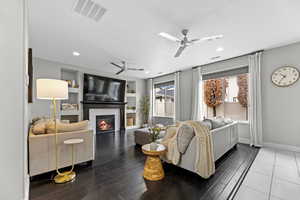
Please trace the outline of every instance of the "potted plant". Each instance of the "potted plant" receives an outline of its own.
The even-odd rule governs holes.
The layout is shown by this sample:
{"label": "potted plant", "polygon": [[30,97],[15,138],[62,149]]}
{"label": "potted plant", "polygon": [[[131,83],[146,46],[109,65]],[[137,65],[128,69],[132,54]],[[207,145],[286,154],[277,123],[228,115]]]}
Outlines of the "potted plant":
{"label": "potted plant", "polygon": [[142,116],[143,122],[143,127],[147,127],[148,126],[148,122],[150,107],[150,98],[147,96],[143,96],[140,101],[140,108]]}
{"label": "potted plant", "polygon": [[161,128],[159,127],[151,127],[153,128],[149,128],[151,142],[150,144],[150,148],[151,150],[155,150],[157,147],[158,146],[156,142],[159,138],[160,132],[161,132]]}

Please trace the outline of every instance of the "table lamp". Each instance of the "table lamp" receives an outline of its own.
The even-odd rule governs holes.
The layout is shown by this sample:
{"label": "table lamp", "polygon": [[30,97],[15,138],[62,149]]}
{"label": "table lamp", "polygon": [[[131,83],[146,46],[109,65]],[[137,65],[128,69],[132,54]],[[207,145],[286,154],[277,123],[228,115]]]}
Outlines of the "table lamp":
{"label": "table lamp", "polygon": [[52,110],[55,129],[55,162],[57,175],[54,178],[55,183],[65,183],[74,180],[75,176],[76,176],[75,172],[70,171],[64,172],[60,172],[58,168],[58,146],[57,125],[57,111],[56,100],[61,100],[68,99],[68,84],[67,82],[62,80],[48,79],[37,79],[37,98],[40,99],[51,100],[52,102],[53,112]]}

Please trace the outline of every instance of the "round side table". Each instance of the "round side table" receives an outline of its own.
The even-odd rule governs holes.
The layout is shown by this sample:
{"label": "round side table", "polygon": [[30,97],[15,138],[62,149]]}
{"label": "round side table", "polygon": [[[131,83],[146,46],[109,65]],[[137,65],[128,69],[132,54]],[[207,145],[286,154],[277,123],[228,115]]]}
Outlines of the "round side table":
{"label": "round side table", "polygon": [[84,142],[84,140],[80,138],[75,138],[73,139],[69,139],[64,141],[64,144],[69,145],[71,145],[72,149],[72,167],[70,171],[68,171],[60,173],[54,177],[55,184],[56,183],[65,183],[74,180],[76,176],[76,173],[73,171],[74,167],[75,160],[74,151],[74,145],[79,144]]}
{"label": "round side table", "polygon": [[158,143],[155,149],[152,148],[150,144],[147,144],[142,146],[142,150],[145,155],[147,155],[147,157],[144,168],[144,172],[143,175],[145,179],[152,181],[156,181],[160,180],[164,178],[164,172],[160,157],[159,156],[165,153],[166,149],[164,145]]}

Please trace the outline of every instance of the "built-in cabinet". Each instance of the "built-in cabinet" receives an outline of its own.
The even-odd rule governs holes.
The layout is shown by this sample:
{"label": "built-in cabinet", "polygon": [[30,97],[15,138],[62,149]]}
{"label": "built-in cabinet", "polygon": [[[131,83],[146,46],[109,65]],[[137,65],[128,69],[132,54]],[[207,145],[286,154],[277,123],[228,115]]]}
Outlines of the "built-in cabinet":
{"label": "built-in cabinet", "polygon": [[137,122],[138,115],[137,114],[137,88],[136,81],[128,80],[127,79],[126,86],[126,99],[125,101],[127,102],[126,106],[125,115],[126,127],[127,129],[136,128],[138,127]]}
{"label": "built-in cabinet", "polygon": [[82,78],[81,72],[75,70],[62,68],[61,71],[61,80],[64,80],[68,82],[69,90],[69,94],[68,92],[69,98],[65,100],[60,101],[60,116],[61,120],[67,120],[70,122],[77,122],[81,120],[82,118],[81,112],[82,108],[80,101],[82,100],[82,85],[81,76]]}

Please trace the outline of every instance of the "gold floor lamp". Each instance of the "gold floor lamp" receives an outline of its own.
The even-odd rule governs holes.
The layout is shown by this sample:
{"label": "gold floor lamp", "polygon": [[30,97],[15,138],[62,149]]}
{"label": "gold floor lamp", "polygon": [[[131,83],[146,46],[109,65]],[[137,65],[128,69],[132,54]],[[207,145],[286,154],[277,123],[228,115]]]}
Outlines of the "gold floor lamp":
{"label": "gold floor lamp", "polygon": [[[66,81],[53,79],[38,79],[37,82],[37,98],[40,99],[52,100],[53,113],[53,117],[55,129],[55,165],[57,174],[54,178],[55,183],[65,183],[74,180],[74,179],[76,175],[72,170],[65,172],[60,172],[58,168],[58,147],[57,126],[57,115],[56,108],[57,110],[56,100],[61,100],[68,99],[68,84]],[[73,170],[73,165],[72,168]]]}

